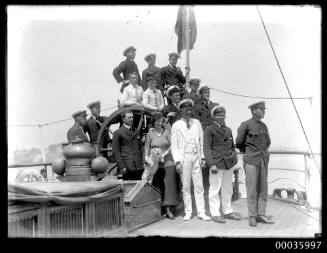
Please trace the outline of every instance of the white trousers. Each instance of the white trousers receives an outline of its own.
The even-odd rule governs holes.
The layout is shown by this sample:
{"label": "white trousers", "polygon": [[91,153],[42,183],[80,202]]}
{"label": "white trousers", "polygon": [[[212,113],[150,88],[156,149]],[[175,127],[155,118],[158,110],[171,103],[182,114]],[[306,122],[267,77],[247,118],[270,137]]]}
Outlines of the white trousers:
{"label": "white trousers", "polygon": [[200,166],[200,162],[197,153],[191,152],[193,153],[185,153],[184,160],[182,170],[182,188],[184,207],[186,214],[191,214],[192,212],[191,184],[191,180],[193,181],[194,191],[194,195],[196,204],[197,214],[199,215],[205,213],[204,204],[204,194],[202,174],[202,170]]}
{"label": "white trousers", "polygon": [[213,175],[210,171],[209,180],[210,185],[209,190],[209,198],[210,212],[212,216],[220,216],[220,211],[219,213],[220,205],[220,198],[219,191],[221,188],[221,198],[222,206],[224,214],[228,214],[233,212],[233,210],[231,204],[231,200],[233,192],[232,177],[233,179],[233,169],[227,170],[222,169],[218,169],[218,173],[214,174]]}

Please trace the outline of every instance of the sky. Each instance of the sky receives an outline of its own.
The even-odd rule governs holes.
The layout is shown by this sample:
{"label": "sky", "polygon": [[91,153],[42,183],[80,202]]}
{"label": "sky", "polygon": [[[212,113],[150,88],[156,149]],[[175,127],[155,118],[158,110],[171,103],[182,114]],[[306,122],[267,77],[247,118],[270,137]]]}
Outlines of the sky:
{"label": "sky", "polygon": [[[69,118],[74,111],[87,110],[86,105],[91,101],[100,100],[103,108],[115,107],[120,96],[119,87],[112,75],[112,69],[125,59],[122,54],[125,47],[132,45],[137,48],[135,60],[141,73],[147,66],[143,56],[149,53],[157,53],[157,66],[162,67],[168,64],[168,53],[177,51],[177,37],[174,31],[178,6],[35,6],[8,6],[7,10],[8,80],[7,78],[8,146],[9,153],[18,148],[40,147],[66,142],[66,133],[73,124],[73,119],[61,123],[40,127],[19,127],[14,125],[27,124],[43,124]],[[199,77],[205,85],[221,90],[244,95],[268,97],[289,97],[288,93],[262,25],[255,5],[230,6],[216,5],[211,6],[195,5],[194,9],[197,25],[197,39],[190,53],[191,77]],[[290,91],[293,97],[314,97],[311,104],[309,100],[295,100],[295,104],[314,152],[321,151],[321,9],[310,5],[300,6],[275,6],[259,5],[260,10]],[[267,108],[264,120],[268,127],[272,139],[271,150],[286,146],[294,149],[309,150],[305,138],[291,100],[281,100],[265,99]],[[241,122],[251,118],[248,105],[263,99],[234,96],[211,90],[211,100],[223,104],[227,110],[226,124],[232,129],[235,138]],[[185,49],[178,64],[185,71]],[[103,111],[103,115],[109,115],[114,109]]]}

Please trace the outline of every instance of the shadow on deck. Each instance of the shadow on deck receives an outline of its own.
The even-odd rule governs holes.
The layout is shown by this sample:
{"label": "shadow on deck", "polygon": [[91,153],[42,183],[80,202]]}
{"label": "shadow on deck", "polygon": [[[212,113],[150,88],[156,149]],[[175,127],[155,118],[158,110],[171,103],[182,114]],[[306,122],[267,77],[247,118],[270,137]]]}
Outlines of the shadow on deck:
{"label": "shadow on deck", "polygon": [[199,220],[196,216],[186,223],[181,215],[174,220],[170,220],[166,218],[150,225],[131,232],[128,237],[143,236],[195,237],[199,238],[208,237],[235,237],[233,238],[247,237],[314,237],[315,233],[321,233],[321,227],[318,214],[308,213],[301,207],[292,204],[269,198],[267,205],[267,215],[271,216],[275,219],[275,224],[266,224],[258,223],[258,227],[250,227],[248,221],[247,206],[246,199],[240,199],[232,203],[233,205],[234,211],[241,213],[244,218],[241,221],[227,220],[225,224],[219,224],[212,221],[207,221]]}

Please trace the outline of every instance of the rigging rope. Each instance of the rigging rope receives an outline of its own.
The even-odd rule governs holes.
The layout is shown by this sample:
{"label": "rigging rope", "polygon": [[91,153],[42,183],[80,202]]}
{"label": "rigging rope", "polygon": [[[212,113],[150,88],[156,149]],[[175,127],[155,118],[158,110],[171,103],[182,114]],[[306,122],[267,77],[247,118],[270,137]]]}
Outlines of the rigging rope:
{"label": "rigging rope", "polygon": [[[35,127],[40,127],[44,126],[51,125],[63,122],[74,119],[71,117],[69,118],[57,121],[41,124],[26,124],[18,125],[20,124],[14,125],[8,125],[11,126],[23,127],[27,126],[30,127],[28,126]],[[118,106],[112,106],[114,107],[106,108],[99,111],[104,111],[116,108]],[[87,113],[88,116],[91,113]]]}
{"label": "rigging rope", "polygon": [[[235,96],[237,96],[251,98],[268,99],[292,99],[288,97],[266,97],[256,96],[252,96],[240,94],[224,91],[216,88],[210,87],[210,89],[223,93]],[[306,99],[311,100],[315,97],[310,96],[312,97],[302,97],[292,98],[295,99]]]}
{"label": "rigging rope", "polygon": [[[276,54],[271,41],[265,25],[259,9],[257,5],[256,8],[260,17],[262,24],[266,34],[268,40],[275,58],[276,62],[281,74],[285,85],[290,97],[294,108],[296,113],[302,129],[304,134],[311,153],[313,153],[311,146],[306,133],[300,117],[294,102],[290,91],[283,73],[280,65]],[[317,168],[318,169],[319,169],[318,165],[314,156],[313,159]]]}

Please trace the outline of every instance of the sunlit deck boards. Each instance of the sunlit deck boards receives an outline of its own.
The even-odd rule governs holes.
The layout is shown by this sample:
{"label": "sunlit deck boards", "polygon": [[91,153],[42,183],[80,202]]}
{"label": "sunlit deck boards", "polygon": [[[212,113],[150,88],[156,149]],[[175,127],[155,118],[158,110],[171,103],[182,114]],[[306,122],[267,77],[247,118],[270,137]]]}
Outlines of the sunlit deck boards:
{"label": "sunlit deck boards", "polygon": [[174,220],[165,219],[145,227],[139,229],[129,234],[129,236],[136,236],[140,235],[145,236],[161,236],[184,237],[206,237],[210,236],[221,237],[301,237],[314,237],[314,233],[319,233],[321,230],[319,223],[315,218],[309,216],[300,210],[296,208],[291,204],[272,199],[268,199],[267,211],[267,215],[272,215],[275,220],[275,224],[271,225],[258,223],[258,227],[250,227],[248,221],[246,199],[240,199],[233,203],[234,211],[241,213],[245,218],[240,221],[226,220],[226,224],[218,224],[211,221],[205,221],[199,220],[196,216],[186,223],[181,216],[178,217]]}

